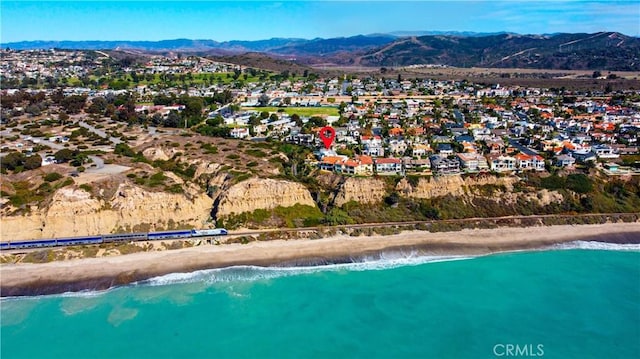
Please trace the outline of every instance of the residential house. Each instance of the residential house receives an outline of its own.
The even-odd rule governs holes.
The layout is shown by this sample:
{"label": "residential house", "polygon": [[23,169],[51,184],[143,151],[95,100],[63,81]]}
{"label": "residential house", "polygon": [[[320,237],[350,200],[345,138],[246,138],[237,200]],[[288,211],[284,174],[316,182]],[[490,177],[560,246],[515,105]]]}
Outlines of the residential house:
{"label": "residential house", "polygon": [[447,143],[439,143],[437,147],[437,151],[440,156],[444,156],[453,155],[454,152],[451,144]]}
{"label": "residential house", "polygon": [[392,137],[398,137],[403,135],[404,134],[404,130],[401,128],[394,127],[394,128],[389,129],[389,136]]}
{"label": "residential house", "polygon": [[363,146],[363,154],[369,156],[373,156],[380,157],[384,156],[384,149],[382,145],[382,140],[380,136],[366,136],[362,135],[361,138],[361,142]]}
{"label": "residential house", "polygon": [[250,133],[249,134],[249,129],[245,127],[240,127],[236,128],[233,128],[230,133],[231,138],[241,139],[249,137]]}
{"label": "residential house", "polygon": [[577,162],[584,163],[590,161],[596,161],[597,157],[596,156],[593,152],[585,150],[578,150],[572,152],[571,155],[575,158]]}
{"label": "residential house", "polygon": [[397,158],[376,158],[375,161],[375,170],[377,174],[402,174],[402,161]]}
{"label": "residential house", "polygon": [[430,157],[431,164],[431,168],[434,174],[439,175],[460,174],[460,162],[456,159],[451,159],[441,156],[435,155]]}
{"label": "residential house", "polygon": [[486,140],[485,143],[488,148],[490,153],[493,154],[499,154],[503,153],[505,148],[505,144],[503,140],[500,138],[495,138],[490,140]]}
{"label": "residential house", "polygon": [[516,160],[516,167],[522,170],[528,170],[532,168],[533,166],[532,156],[523,153],[519,153],[514,156]]}
{"label": "residential house", "polygon": [[545,163],[544,158],[538,155],[531,155],[523,153],[518,153],[520,154],[515,155],[516,163],[517,168],[523,170],[528,170],[545,171]]}
{"label": "residential house", "polygon": [[596,145],[592,147],[592,151],[595,153],[598,158],[604,158],[608,159],[615,158],[619,158],[619,154],[618,153],[617,154],[615,149],[610,146],[606,145]]}
{"label": "residential house", "polygon": [[561,154],[556,157],[555,165],[559,167],[570,167],[575,165],[576,161],[574,157],[565,154]]}
{"label": "residential house", "polygon": [[532,160],[533,168],[535,171],[544,171],[546,170],[545,165],[546,165],[545,160],[542,156],[538,155],[530,155],[532,156]]}
{"label": "residential house", "polygon": [[490,130],[487,128],[479,127],[481,128],[474,128],[472,131],[473,136],[474,140],[478,141],[481,140],[486,140],[490,138]]}
{"label": "residential house", "polygon": [[448,136],[436,135],[432,137],[432,142],[437,143],[446,143],[451,142],[452,138]]}
{"label": "residential house", "polygon": [[477,147],[476,147],[475,143],[465,142],[462,143],[463,151],[461,152],[470,153],[477,153],[478,151]]}
{"label": "residential house", "polygon": [[358,156],[354,159],[346,159],[337,161],[334,165],[334,171],[338,173],[350,175],[373,175],[373,161],[371,157],[367,156]]}
{"label": "residential house", "polygon": [[508,172],[516,170],[516,160],[514,157],[497,154],[489,154],[487,157],[489,166],[492,171],[499,172]]}
{"label": "residential house", "polygon": [[416,144],[412,146],[412,156],[415,157],[423,157],[428,155],[432,150],[429,144]]}
{"label": "residential house", "polygon": [[466,172],[472,172],[485,171],[489,169],[488,163],[485,157],[479,154],[473,153],[458,153],[457,156],[458,160],[461,165],[462,169]]}
{"label": "residential house", "polygon": [[394,155],[400,155],[400,156],[404,154],[408,147],[405,141],[401,139],[399,140],[390,140],[389,143],[389,152]]}
{"label": "residential house", "polygon": [[319,163],[319,165],[320,169],[328,171],[334,171],[336,163],[340,161],[343,161],[347,160],[347,156],[326,156],[325,155]]}
{"label": "residential house", "polygon": [[402,161],[404,168],[407,172],[422,172],[431,169],[431,161],[428,159],[414,159],[411,157],[402,157]]}

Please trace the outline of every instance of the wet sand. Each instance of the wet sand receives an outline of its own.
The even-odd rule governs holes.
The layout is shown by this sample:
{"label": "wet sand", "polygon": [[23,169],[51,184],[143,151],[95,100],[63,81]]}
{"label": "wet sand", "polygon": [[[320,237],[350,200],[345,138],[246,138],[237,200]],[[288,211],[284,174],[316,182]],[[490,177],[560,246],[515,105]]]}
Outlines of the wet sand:
{"label": "wet sand", "polygon": [[394,251],[409,251],[427,255],[474,255],[505,251],[535,249],[578,240],[617,243],[640,243],[640,223],[612,223],[606,224],[573,226],[569,225],[524,228],[468,229],[456,232],[433,233],[421,231],[407,231],[397,235],[362,237],[338,236],[322,239],[279,240],[244,244],[231,244],[200,246],[182,249],[156,252],[144,252],[112,257],[78,259],[40,264],[3,264],[0,268],[0,296],[39,295],[84,290],[98,290],[134,282],[165,274],[240,265],[279,266],[306,265],[347,262],[366,257],[374,257],[383,252]]}

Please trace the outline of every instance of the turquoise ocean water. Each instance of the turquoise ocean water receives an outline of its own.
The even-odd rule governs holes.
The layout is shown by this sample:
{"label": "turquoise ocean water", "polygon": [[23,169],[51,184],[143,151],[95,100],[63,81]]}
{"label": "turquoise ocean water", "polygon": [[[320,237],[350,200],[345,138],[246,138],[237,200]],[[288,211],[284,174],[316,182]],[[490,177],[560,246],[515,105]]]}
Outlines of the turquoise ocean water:
{"label": "turquoise ocean water", "polygon": [[[537,357],[556,358],[640,358],[640,247],[636,245],[577,244],[571,249],[507,253],[471,258],[440,258],[390,254],[381,260],[308,268],[272,268],[240,267],[164,276],[146,282],[107,291],[7,299],[1,300],[1,358],[155,358],[170,357],[193,358],[312,358],[316,357],[451,358]],[[574,248],[586,246],[600,249]]]}

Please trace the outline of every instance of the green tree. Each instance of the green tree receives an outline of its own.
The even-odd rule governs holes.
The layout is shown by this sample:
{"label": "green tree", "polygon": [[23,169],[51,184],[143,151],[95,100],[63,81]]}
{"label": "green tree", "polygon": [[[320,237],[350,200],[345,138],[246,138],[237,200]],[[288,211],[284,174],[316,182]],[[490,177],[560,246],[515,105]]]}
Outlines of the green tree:
{"label": "green tree", "polygon": [[262,94],[258,99],[258,104],[260,107],[264,107],[267,106],[270,100],[269,96],[265,95],[267,94]]}
{"label": "green tree", "polygon": [[296,126],[297,126],[301,127],[303,124],[302,120],[298,114],[295,114],[291,115],[291,120],[295,122]]}
{"label": "green tree", "polygon": [[106,108],[108,104],[107,100],[103,97],[99,96],[93,99],[91,105],[87,108],[87,112],[95,114],[99,114],[101,115],[105,113]]}
{"label": "green tree", "polygon": [[75,157],[75,152],[67,148],[65,148],[58,151],[54,154],[54,158],[59,162],[67,162],[71,160]]}
{"label": "green tree", "polygon": [[24,162],[24,168],[28,170],[36,169],[37,168],[41,167],[42,162],[42,158],[37,154],[32,155],[28,157],[27,156]]}
{"label": "green tree", "polygon": [[66,112],[73,114],[78,113],[84,108],[86,101],[87,96],[79,95],[73,95],[65,97],[61,102],[61,105]]}
{"label": "green tree", "polygon": [[198,97],[187,97],[180,100],[186,106],[182,112],[182,117],[192,119],[202,119],[202,111],[204,106],[203,99]]}
{"label": "green tree", "polygon": [[135,157],[135,153],[127,144],[123,143],[120,143],[116,145],[114,150],[114,154],[119,155],[123,155],[129,157]]}
{"label": "green tree", "polygon": [[181,121],[180,117],[176,112],[176,111],[171,110],[169,113],[166,117],[163,122],[163,126],[176,128],[180,126]]}
{"label": "green tree", "polygon": [[4,156],[0,162],[0,166],[4,169],[13,171],[17,168],[23,166],[25,159],[25,154],[15,151],[13,151]]}

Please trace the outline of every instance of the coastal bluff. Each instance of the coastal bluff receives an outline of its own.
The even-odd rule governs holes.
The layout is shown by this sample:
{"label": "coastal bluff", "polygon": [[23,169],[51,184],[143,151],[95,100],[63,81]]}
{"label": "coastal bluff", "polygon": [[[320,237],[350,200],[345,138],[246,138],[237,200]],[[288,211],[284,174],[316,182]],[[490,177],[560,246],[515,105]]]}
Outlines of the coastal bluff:
{"label": "coastal bluff", "polygon": [[105,200],[95,198],[81,188],[62,188],[56,192],[48,206],[35,207],[27,214],[15,216],[2,216],[1,240],[10,240],[33,239],[90,235],[108,233],[112,233],[118,230],[146,232],[144,231],[166,229],[178,226],[202,227],[209,218],[212,201],[206,194],[196,191],[189,192],[189,196],[164,192],[152,192],[131,184],[121,184],[111,199]]}
{"label": "coastal bluff", "polygon": [[469,194],[474,187],[486,185],[500,186],[504,186],[505,189],[510,190],[517,179],[514,177],[503,177],[487,176],[475,178],[464,178],[458,175],[448,176],[424,178],[420,178],[414,186],[405,177],[398,182],[395,189],[400,195],[411,198],[428,199],[447,195],[462,196]]}
{"label": "coastal bluff", "polygon": [[359,178],[347,177],[340,186],[334,201],[335,205],[341,206],[351,201],[355,201],[361,203],[374,203],[382,201],[387,194],[384,181],[380,179],[368,178]]}
{"label": "coastal bluff", "polygon": [[302,184],[290,181],[259,178],[254,177],[231,186],[220,194],[216,201],[214,208],[216,218],[240,214],[246,212],[251,212],[257,209],[272,209],[276,207],[290,207],[298,204],[312,206],[317,206],[308,189]]}

